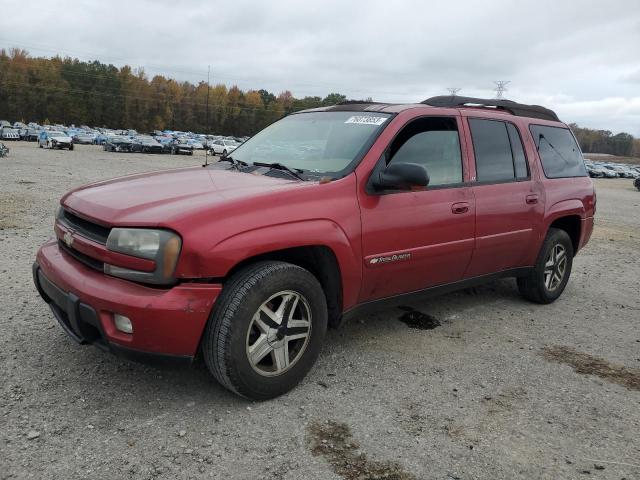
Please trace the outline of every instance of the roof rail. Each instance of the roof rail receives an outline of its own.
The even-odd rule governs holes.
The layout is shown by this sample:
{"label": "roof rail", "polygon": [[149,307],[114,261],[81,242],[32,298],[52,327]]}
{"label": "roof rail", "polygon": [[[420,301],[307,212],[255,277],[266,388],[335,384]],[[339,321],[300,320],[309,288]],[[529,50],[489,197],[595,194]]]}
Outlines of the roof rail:
{"label": "roof rail", "polygon": [[345,100],[335,104],[338,105],[377,105],[388,104],[384,102],[379,102],[362,100]]}
{"label": "roof rail", "polygon": [[554,121],[560,121],[555,112],[542,106],[522,104],[510,100],[498,99],[483,99],[470,97],[456,96],[434,96],[420,103],[436,107],[459,107],[475,105],[485,107],[491,107],[506,111],[514,115]]}

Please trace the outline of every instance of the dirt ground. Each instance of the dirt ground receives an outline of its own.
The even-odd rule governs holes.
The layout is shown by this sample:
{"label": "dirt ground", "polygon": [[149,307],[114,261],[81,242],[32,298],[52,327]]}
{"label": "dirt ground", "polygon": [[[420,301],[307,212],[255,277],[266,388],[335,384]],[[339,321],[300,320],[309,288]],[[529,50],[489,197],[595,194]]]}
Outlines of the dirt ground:
{"label": "dirt ground", "polygon": [[202,365],[180,370],[158,369],[120,360],[95,348],[78,346],[66,337],[32,286],[31,267],[38,246],[51,237],[54,212],[60,196],[71,188],[95,180],[131,173],[202,163],[203,157],[105,153],[98,147],[78,146],[74,152],[41,150],[32,143],[10,143],[10,157],[0,159],[0,403],[0,478],[103,479],[372,479],[639,479],[640,473],[640,194],[628,179],[596,180],[598,199],[597,226],[590,245],[575,258],[573,275],[562,298],[548,307],[525,302],[510,279],[407,306],[417,310],[394,309],[359,318],[330,333],[317,366],[299,387],[279,399],[255,404],[232,395],[217,384]]}

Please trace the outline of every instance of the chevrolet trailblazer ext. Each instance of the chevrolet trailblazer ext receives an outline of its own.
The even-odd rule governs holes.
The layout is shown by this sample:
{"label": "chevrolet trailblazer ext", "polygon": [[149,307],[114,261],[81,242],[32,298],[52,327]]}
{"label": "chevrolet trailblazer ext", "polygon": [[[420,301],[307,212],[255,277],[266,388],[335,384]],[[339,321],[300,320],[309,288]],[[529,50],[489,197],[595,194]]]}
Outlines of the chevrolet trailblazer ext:
{"label": "chevrolet trailblazer ext", "polygon": [[270,126],[213,165],[137,175],[91,184],[64,195],[55,223],[55,238],[40,248],[33,270],[35,285],[66,333],[81,343],[92,343],[115,353],[136,358],[191,360],[200,352],[214,377],[225,387],[245,397],[264,400],[287,392],[303,378],[318,357],[327,326],[366,307],[410,301],[414,296],[446,292],[499,277],[515,277],[522,296],[537,303],[551,303],[561,295],[569,279],[573,257],[590,239],[595,209],[595,192],[576,141],[568,127],[546,108],[507,101],[437,96],[418,105],[348,103],[291,114]]}

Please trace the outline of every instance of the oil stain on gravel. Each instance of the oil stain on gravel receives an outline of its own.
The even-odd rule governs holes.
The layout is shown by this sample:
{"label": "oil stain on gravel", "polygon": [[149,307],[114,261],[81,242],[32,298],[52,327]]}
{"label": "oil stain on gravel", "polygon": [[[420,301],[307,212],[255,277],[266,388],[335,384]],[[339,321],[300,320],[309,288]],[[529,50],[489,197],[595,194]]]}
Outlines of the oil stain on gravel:
{"label": "oil stain on gravel", "polygon": [[543,354],[546,359],[553,362],[566,364],[572,367],[576,373],[588,375],[595,375],[607,381],[621,385],[630,390],[640,390],[640,369],[634,368],[628,368],[621,365],[612,364],[601,358],[577,351],[567,346],[551,346],[544,349]]}
{"label": "oil stain on gravel", "polygon": [[404,323],[410,328],[428,330],[433,329],[441,325],[440,321],[434,317],[428,314],[425,314],[410,307],[405,306],[401,306],[400,309],[406,312],[399,317],[400,321]]}
{"label": "oil stain on gravel", "polygon": [[369,460],[364,453],[358,453],[359,445],[353,439],[349,428],[346,424],[330,421],[324,422],[314,422],[308,426],[310,447],[313,455],[324,457],[332,467],[335,473],[346,480],[415,480],[415,476],[403,470],[401,466],[394,462],[381,462]]}

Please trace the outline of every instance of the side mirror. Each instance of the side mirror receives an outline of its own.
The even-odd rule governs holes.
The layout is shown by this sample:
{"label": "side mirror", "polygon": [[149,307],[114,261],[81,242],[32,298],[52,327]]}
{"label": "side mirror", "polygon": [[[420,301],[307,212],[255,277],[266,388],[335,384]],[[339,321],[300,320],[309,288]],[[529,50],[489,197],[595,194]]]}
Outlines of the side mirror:
{"label": "side mirror", "polygon": [[426,187],[429,183],[429,176],[426,169],[423,165],[412,163],[390,163],[386,169],[378,173],[378,178],[374,178],[373,184],[376,189],[381,190],[389,189],[404,190],[409,190],[413,187]]}

